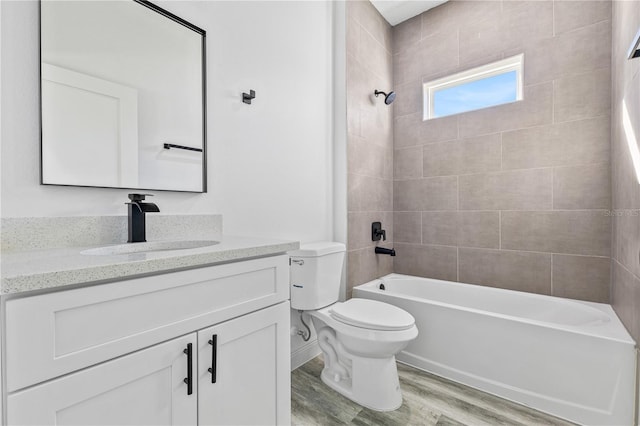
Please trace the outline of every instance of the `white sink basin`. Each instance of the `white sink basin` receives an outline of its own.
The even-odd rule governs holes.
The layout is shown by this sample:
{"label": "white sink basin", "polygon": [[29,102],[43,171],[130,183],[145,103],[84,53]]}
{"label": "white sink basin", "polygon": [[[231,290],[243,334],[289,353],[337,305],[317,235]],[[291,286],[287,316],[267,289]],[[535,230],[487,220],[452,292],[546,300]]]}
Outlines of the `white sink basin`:
{"label": "white sink basin", "polygon": [[219,241],[205,240],[178,240],[176,241],[162,241],[138,243],[131,243],[109,246],[95,248],[82,251],[81,254],[88,255],[115,255],[139,253],[182,250],[192,249],[206,247],[219,244]]}

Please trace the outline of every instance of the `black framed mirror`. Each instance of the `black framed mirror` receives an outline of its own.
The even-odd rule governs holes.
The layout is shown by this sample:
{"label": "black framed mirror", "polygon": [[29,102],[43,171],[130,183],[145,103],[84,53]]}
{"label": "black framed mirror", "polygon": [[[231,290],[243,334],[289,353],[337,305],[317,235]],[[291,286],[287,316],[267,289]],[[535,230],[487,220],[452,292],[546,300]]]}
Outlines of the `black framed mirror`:
{"label": "black framed mirror", "polygon": [[48,0],[40,2],[41,185],[82,186],[190,192],[206,192],[206,34],[204,30],[147,1],[141,0],[119,1],[101,1]]}

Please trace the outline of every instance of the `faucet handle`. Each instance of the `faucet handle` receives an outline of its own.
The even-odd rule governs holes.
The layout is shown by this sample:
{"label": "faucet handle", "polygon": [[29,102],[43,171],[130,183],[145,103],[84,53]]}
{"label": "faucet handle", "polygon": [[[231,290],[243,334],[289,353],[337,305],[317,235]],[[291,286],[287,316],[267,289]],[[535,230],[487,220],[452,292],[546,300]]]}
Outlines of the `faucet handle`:
{"label": "faucet handle", "polygon": [[386,231],[382,229],[381,222],[373,222],[371,228],[372,241],[380,241],[380,239],[386,240]]}
{"label": "faucet handle", "polygon": [[129,202],[123,203],[127,205],[132,205],[136,206],[141,213],[143,212],[143,211],[139,204],[137,204],[139,203],[135,201],[133,202]]}
{"label": "faucet handle", "polygon": [[130,193],[129,195],[128,193],[128,197],[132,202],[144,201],[146,196],[155,196],[152,194],[144,194],[134,193]]}

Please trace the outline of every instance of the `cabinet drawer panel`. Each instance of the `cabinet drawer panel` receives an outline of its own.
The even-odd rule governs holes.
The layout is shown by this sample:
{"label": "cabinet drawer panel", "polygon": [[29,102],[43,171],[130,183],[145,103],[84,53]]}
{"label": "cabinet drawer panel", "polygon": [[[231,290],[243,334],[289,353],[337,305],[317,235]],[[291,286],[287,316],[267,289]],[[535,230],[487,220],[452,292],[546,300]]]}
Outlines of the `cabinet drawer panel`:
{"label": "cabinet drawer panel", "polygon": [[109,300],[89,305],[72,307],[53,312],[53,322],[55,338],[54,357],[58,358],[72,353],[156,328],[163,325],[239,305],[247,301],[248,295],[256,299],[268,297],[276,292],[275,269],[262,269],[213,280],[205,278],[201,281],[149,293]]}
{"label": "cabinet drawer panel", "polygon": [[279,302],[288,298],[288,256],[278,256],[130,280],[36,296],[10,300],[6,303],[7,375],[8,390],[13,391],[156,343],[190,331],[248,313]]}

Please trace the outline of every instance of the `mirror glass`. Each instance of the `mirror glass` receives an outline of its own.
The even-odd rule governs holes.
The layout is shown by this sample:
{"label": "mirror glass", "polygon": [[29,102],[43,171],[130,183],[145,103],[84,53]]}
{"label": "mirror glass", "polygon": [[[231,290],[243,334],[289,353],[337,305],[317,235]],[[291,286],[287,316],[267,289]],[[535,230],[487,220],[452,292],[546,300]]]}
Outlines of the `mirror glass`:
{"label": "mirror glass", "polygon": [[147,1],[48,1],[41,1],[41,184],[200,192],[206,192],[205,63],[205,32]]}

